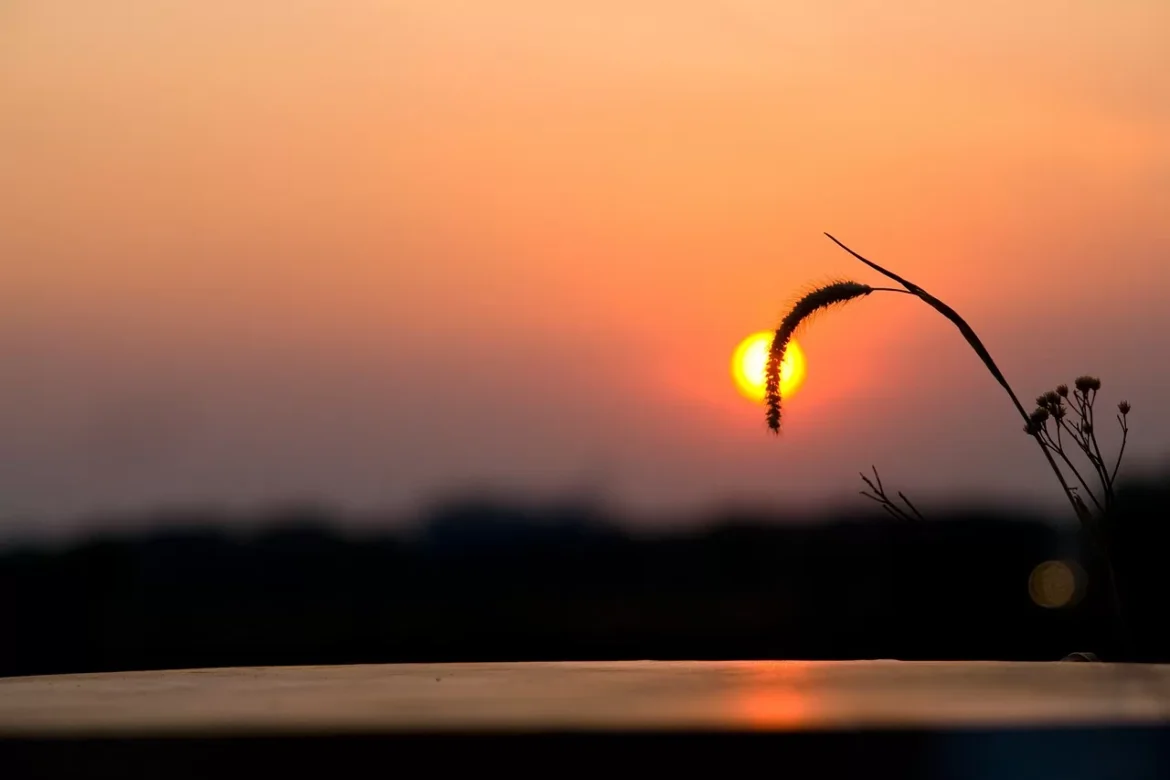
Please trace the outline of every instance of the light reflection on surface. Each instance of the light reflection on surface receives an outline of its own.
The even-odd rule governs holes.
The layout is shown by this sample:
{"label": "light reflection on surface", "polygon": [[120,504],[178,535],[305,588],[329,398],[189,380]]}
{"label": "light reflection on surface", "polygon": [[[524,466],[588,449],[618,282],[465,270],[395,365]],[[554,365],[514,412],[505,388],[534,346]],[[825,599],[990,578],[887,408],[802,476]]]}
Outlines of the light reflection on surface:
{"label": "light reflection on surface", "polygon": [[786,729],[808,727],[817,716],[820,709],[810,687],[810,662],[788,661],[783,663],[771,662],[754,662],[737,665],[738,686],[732,692],[731,717],[742,725],[759,729]]}

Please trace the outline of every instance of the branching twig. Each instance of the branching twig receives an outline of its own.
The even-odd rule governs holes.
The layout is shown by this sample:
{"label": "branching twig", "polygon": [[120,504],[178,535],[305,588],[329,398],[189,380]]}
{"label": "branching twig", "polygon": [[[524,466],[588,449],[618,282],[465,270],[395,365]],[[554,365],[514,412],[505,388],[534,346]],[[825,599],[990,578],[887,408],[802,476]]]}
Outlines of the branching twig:
{"label": "branching twig", "polygon": [[[1083,487],[1085,492],[1099,511],[1104,511],[1104,509],[1087,483],[1070,459],[1059,442],[1053,440],[1052,436],[1044,429],[1042,434],[1046,444],[1055,452],[1059,455],[1064,462]],[[1060,430],[1060,426],[1064,425],[1063,420],[1057,427],[1058,435]]]}
{"label": "branching twig", "polygon": [[900,491],[899,491],[898,495],[910,508],[913,513],[914,513],[918,520],[923,520],[925,519],[921,514],[905,495]]}
{"label": "branching twig", "polygon": [[874,474],[874,481],[870,480],[864,473],[860,473],[861,478],[872,492],[861,490],[860,494],[880,504],[889,513],[896,518],[907,521],[923,520],[924,518],[904,494],[899,491],[898,495],[913,513],[913,517],[900,507],[887,496],[875,466],[871,466]]}

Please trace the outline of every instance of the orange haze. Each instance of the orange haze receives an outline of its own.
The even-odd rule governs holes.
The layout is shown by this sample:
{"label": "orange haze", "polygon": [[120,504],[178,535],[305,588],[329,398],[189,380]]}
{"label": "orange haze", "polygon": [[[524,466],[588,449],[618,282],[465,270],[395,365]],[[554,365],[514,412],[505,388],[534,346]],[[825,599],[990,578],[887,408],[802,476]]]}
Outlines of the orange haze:
{"label": "orange haze", "polygon": [[625,0],[396,0],[377,2],[16,0],[0,8],[0,463],[0,520],[189,501],[263,502],[299,498],[404,507],[464,489],[586,494],[678,518],[711,502],[807,502],[854,494],[857,471],[875,463],[898,488],[920,494],[1060,500],[1008,402],[946,322],[908,298],[878,295],[822,317],[802,337],[809,375],[778,439],[765,434],[762,411],[737,395],[726,365],[740,338],[771,326],[806,284],[841,275],[877,280],[820,235],[826,230],[940,295],[972,321],[1025,397],[1088,371],[1103,376],[1105,400],[1133,402],[1135,463],[1162,455],[1169,436],[1166,297],[1170,294],[1170,4],[1162,0],[1042,0],[942,3]]}

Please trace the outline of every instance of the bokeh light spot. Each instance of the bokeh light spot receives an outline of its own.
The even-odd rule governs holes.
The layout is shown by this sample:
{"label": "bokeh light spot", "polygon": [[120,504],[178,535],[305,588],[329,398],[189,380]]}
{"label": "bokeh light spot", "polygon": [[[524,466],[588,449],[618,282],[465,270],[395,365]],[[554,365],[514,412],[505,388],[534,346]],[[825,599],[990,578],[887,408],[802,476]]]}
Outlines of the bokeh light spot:
{"label": "bokeh light spot", "polygon": [[1070,607],[1078,603],[1083,596],[1087,585],[1087,578],[1082,568],[1073,561],[1050,560],[1037,565],[1030,574],[1028,587],[1031,600],[1039,606],[1051,609]]}

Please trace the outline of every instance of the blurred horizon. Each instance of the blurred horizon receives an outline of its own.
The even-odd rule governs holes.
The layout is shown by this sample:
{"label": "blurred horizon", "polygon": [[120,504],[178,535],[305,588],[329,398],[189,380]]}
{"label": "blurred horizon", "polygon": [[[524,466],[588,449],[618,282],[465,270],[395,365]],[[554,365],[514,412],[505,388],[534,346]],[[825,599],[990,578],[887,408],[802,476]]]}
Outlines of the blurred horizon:
{"label": "blurred horizon", "polygon": [[[1058,660],[1073,650],[1094,652],[1104,660],[1166,661],[1170,649],[1160,625],[1169,589],[1163,570],[1170,529],[1165,520],[1170,472],[1160,478],[1123,485],[1110,529],[1111,574],[1084,529],[1052,523],[1021,508],[961,506],[929,515],[926,522],[888,517],[872,505],[858,503],[815,519],[789,516],[787,524],[761,510],[726,510],[699,526],[630,527],[603,510],[579,505],[465,500],[436,508],[409,528],[341,529],[330,511],[303,507],[252,516],[191,512],[154,524],[64,542],[0,546],[0,592],[14,593],[4,624],[15,641],[0,643],[0,676],[178,668],[452,661],[607,659],[902,659]],[[1132,629],[1129,641],[1114,633],[1109,587],[1115,575]]]}
{"label": "blurred horizon", "polygon": [[[885,480],[924,505],[973,501],[1060,511],[1064,497],[1007,398],[950,325],[917,301],[879,294],[827,314],[799,337],[809,363],[806,383],[788,405],[780,438],[766,433],[762,408],[737,395],[728,367],[733,349],[748,334],[775,327],[794,296],[825,278],[879,279],[822,236],[823,230],[951,303],[976,329],[1023,400],[1086,373],[1102,378],[1101,409],[1133,404],[1124,474],[1141,474],[1170,464],[1170,369],[1164,359],[1170,312],[1170,4],[1160,0],[930,4],[771,2],[575,2],[422,0],[302,2],[16,0],[0,8],[0,211],[0,536],[23,527],[85,531],[86,518],[153,512],[165,507],[309,504],[406,516],[455,496],[583,497],[651,525],[672,524],[725,506],[836,507],[861,502],[857,473],[876,465]],[[1120,439],[1111,428],[1101,438],[1111,454]]]}
{"label": "blurred horizon", "polygon": [[[846,526],[890,527],[891,517],[874,501],[860,496],[858,489],[801,503],[730,501],[695,506],[685,511],[633,511],[585,491],[556,494],[510,493],[486,490],[454,491],[407,509],[373,506],[357,507],[306,498],[253,503],[201,502],[162,504],[54,517],[51,522],[10,517],[0,526],[0,555],[37,550],[63,552],[107,543],[206,534],[242,541],[283,533],[320,533],[355,544],[391,539],[416,542],[449,536],[448,541],[479,540],[469,545],[489,554],[495,545],[522,545],[530,538],[570,541],[578,534],[587,539],[597,535],[652,540],[695,537],[741,526],[779,533]],[[966,522],[1044,526],[1064,541],[1063,555],[1080,555],[1082,529],[1063,503],[1054,507],[1043,502],[1009,501],[1000,496],[962,495],[924,500],[909,494],[927,524],[960,525]],[[1137,535],[1158,514],[1160,503],[1170,491],[1170,464],[1131,474],[1116,485],[1121,502],[1120,524],[1135,513],[1140,525],[1123,532]],[[888,496],[906,491],[882,477]],[[924,521],[893,520],[893,526],[912,528]]]}

